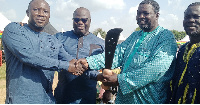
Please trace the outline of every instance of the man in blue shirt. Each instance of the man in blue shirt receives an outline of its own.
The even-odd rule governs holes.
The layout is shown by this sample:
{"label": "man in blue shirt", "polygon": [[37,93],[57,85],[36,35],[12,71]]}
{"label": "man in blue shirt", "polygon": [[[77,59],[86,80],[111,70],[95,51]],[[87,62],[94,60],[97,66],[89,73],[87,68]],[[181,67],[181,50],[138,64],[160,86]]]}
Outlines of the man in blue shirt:
{"label": "man in blue shirt", "polygon": [[[101,39],[89,32],[90,22],[91,24],[91,18],[89,10],[85,8],[81,7],[75,10],[73,14],[73,26],[74,30],[65,32],[63,33],[59,33],[55,36],[63,43],[64,49],[75,59],[83,58],[101,53],[104,51],[104,40]],[[93,70],[87,70],[83,75],[79,76],[80,77],[71,74],[65,71],[58,73],[58,77],[59,81],[57,87],[55,91],[55,96],[57,103],[62,104],[96,104],[96,95],[97,91],[96,86],[97,80],[100,80],[101,75],[97,75],[99,74],[97,71]]]}
{"label": "man in blue shirt", "polygon": [[50,14],[50,8],[48,4],[45,0],[32,0],[28,7],[27,14],[29,18],[28,24],[24,26],[20,26],[20,24],[13,22],[7,25],[2,36],[2,40],[5,52],[6,60],[6,104],[51,104],[55,103],[55,99],[54,99],[51,87],[51,81],[52,77],[46,77],[55,72],[43,72],[44,70],[55,71],[60,71],[62,70],[79,75],[84,71],[77,70],[83,66],[79,65],[81,67],[77,69],[78,66],[74,65],[76,60],[71,60],[73,59],[64,49],[61,43],[53,36],[43,32],[44,26],[49,22]]}

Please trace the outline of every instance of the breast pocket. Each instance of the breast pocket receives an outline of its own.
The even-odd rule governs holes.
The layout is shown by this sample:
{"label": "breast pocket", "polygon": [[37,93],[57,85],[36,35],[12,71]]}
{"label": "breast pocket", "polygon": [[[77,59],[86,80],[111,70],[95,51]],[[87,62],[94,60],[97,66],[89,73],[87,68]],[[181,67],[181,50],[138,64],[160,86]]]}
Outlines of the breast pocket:
{"label": "breast pocket", "polygon": [[89,56],[96,55],[102,53],[104,51],[102,46],[100,45],[94,44],[90,44],[90,47]]}

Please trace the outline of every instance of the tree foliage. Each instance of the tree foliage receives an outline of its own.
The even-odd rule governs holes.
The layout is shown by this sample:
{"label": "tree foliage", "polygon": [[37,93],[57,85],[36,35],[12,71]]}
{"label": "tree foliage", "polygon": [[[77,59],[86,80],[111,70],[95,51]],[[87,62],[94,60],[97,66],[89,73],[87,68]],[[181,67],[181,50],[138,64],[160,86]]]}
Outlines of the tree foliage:
{"label": "tree foliage", "polygon": [[93,31],[93,34],[97,36],[98,34],[99,32],[101,36],[101,37],[105,39],[106,35],[106,31],[103,31],[102,28],[97,28],[97,29]]}
{"label": "tree foliage", "polygon": [[187,35],[185,31],[180,31],[180,32],[176,30],[169,30],[174,34],[176,41],[177,39],[177,41],[182,39]]}
{"label": "tree foliage", "polygon": [[142,28],[138,27],[133,31],[140,31],[141,29]]}

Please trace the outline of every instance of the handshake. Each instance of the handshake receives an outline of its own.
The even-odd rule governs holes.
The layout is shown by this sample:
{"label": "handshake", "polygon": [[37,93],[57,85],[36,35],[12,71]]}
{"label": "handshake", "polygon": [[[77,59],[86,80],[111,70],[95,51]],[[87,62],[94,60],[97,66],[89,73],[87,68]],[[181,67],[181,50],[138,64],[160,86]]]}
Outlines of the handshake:
{"label": "handshake", "polygon": [[[105,69],[102,71],[104,72],[97,75],[97,80],[102,82],[105,86],[117,86],[119,85],[118,82],[117,74],[119,74],[118,71],[120,70],[115,70],[117,69],[110,71],[112,70]],[[88,68],[89,66],[86,59],[84,58],[83,58],[76,60],[77,59],[72,59],[69,63],[68,73],[69,72],[73,74],[73,75],[77,75],[79,76],[83,74]]]}
{"label": "handshake", "polygon": [[[103,93],[102,98],[103,96],[103,101],[104,103],[108,103],[109,100],[111,100],[111,91],[109,91],[111,86],[117,86],[119,85],[118,81],[117,74],[119,74],[118,70],[115,69],[115,70],[104,69],[103,72],[104,73],[99,73],[97,76],[97,81],[101,81],[102,83],[102,85],[101,85],[104,90],[107,90]],[[86,59],[84,58],[82,58],[77,60],[75,59],[71,60],[69,63],[68,73],[69,72],[73,74],[73,75],[77,75],[79,76],[83,74],[85,70],[86,71],[87,70],[89,66]]]}
{"label": "handshake", "polygon": [[82,58],[78,60],[74,59],[72,59],[69,63],[69,65],[68,72],[72,73],[74,75],[78,75],[79,76],[83,74],[85,70],[86,71],[87,70],[89,65],[88,64],[86,59],[84,58]]}

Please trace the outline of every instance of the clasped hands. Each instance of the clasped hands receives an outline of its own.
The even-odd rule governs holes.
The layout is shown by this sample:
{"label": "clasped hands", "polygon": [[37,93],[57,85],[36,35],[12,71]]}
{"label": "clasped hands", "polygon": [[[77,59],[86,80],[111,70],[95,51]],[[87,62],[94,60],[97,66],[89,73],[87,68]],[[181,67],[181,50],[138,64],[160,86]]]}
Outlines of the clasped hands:
{"label": "clasped hands", "polygon": [[[109,90],[110,88],[108,87],[113,86],[117,86],[119,85],[118,81],[117,74],[108,69],[104,69],[103,72],[104,73],[99,73],[97,76],[97,81],[101,81],[103,83],[102,87],[103,86],[102,88],[105,90]],[[81,75],[84,71],[88,69],[89,66],[86,59],[84,58],[80,58],[82,59],[74,60],[70,61],[70,66],[68,71],[70,70],[74,72],[71,74],[77,75]],[[110,100],[111,100],[111,92],[109,91],[105,91],[103,94],[103,102],[106,103]]]}
{"label": "clasped hands", "polygon": [[[87,60],[84,58],[83,58],[76,60],[77,59],[73,59],[69,62],[69,66],[68,71],[69,72],[75,75],[79,75],[79,76],[83,74],[85,70],[86,71],[87,70],[89,66]],[[107,73],[106,72],[109,71],[108,69],[104,69],[105,73],[103,73],[98,74],[97,79],[97,80],[102,82],[104,85],[105,86],[117,86],[119,85],[117,77],[117,74],[111,71],[111,75],[107,75]]]}
{"label": "clasped hands", "polygon": [[[117,74],[113,72],[108,69],[104,69],[103,71],[104,72],[97,75],[97,80],[102,82],[104,85],[105,86],[117,86],[119,85],[117,77]],[[76,60],[78,61],[74,60],[73,59],[74,67],[80,70],[78,70],[72,74],[77,75],[81,75],[84,71],[88,69],[89,66],[87,60],[85,58],[81,58],[81,59]],[[109,71],[110,73],[110,74],[108,73]]]}
{"label": "clasped hands", "polygon": [[[85,65],[80,61],[78,62],[78,60],[75,59],[73,59],[69,62],[69,68],[68,68],[68,72],[72,73],[73,75],[77,75],[78,76],[82,75],[84,73],[84,71],[86,71],[88,69],[88,65],[85,64]],[[86,66],[85,65],[86,65]]]}

